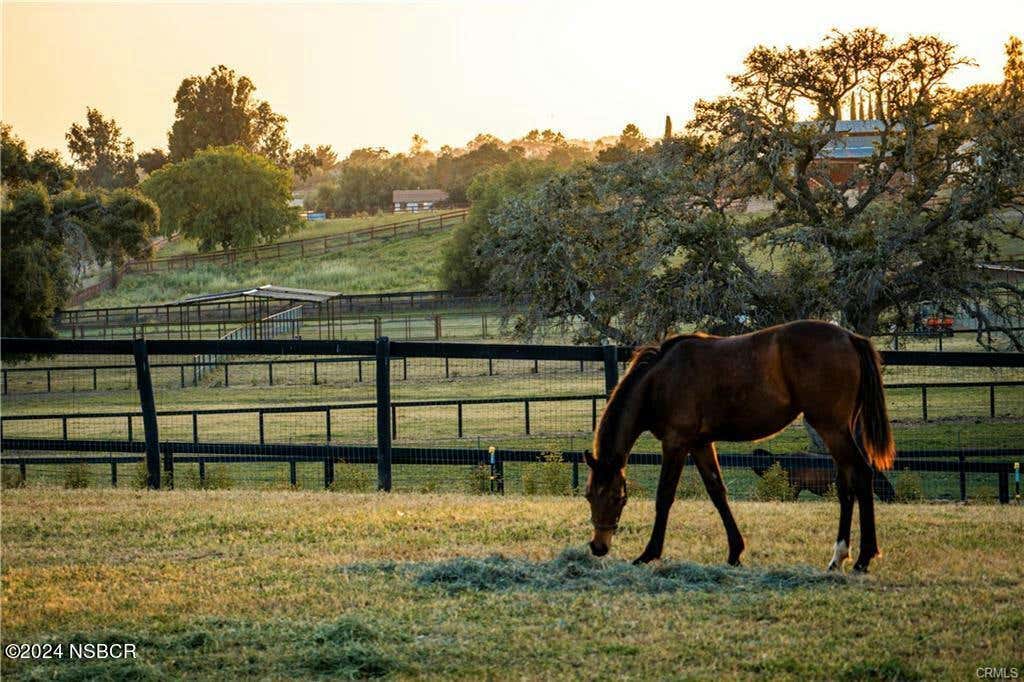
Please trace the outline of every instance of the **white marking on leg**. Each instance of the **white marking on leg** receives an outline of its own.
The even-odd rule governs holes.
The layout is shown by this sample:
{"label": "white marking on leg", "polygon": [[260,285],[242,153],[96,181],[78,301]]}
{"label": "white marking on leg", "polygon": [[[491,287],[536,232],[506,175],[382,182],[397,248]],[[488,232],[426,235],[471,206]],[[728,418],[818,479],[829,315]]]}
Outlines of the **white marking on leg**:
{"label": "white marking on leg", "polygon": [[849,549],[846,542],[843,540],[835,542],[833,557],[828,567],[831,570],[837,569],[841,568],[843,562],[849,558]]}

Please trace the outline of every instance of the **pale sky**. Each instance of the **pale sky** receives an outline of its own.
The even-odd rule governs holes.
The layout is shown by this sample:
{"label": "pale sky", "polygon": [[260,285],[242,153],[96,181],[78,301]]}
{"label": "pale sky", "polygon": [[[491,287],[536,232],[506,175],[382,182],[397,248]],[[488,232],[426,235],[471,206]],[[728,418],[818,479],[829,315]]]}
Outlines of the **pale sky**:
{"label": "pale sky", "polygon": [[66,149],[64,135],[73,121],[83,121],[87,105],[115,118],[140,151],[165,144],[174,113],[172,98],[181,79],[222,63],[253,79],[259,96],[289,118],[288,133],[294,145],[329,143],[343,156],[355,147],[380,146],[403,152],[414,132],[425,136],[433,150],[446,143],[458,147],[481,131],[507,139],[537,128],[556,128],[577,139],[617,134],[627,122],[636,122],[647,135],[659,136],[667,113],[678,127],[690,117],[695,100],[725,92],[727,74],[737,72],[746,53],[756,44],[811,46],[833,27],[848,29],[871,24],[898,38],[910,33],[937,33],[980,64],[955,76],[954,85],[1001,80],[1004,44],[1010,32],[1024,33],[1024,2],[977,0],[971,2],[876,0],[773,2],[578,2],[574,1],[327,3],[22,3],[3,0],[2,116],[30,146]]}

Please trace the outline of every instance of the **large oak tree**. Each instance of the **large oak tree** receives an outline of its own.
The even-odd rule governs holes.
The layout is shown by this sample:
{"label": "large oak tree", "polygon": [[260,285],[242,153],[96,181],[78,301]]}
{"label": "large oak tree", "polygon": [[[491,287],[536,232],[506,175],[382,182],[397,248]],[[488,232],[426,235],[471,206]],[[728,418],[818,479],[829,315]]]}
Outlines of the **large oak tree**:
{"label": "large oak tree", "polygon": [[[684,323],[729,333],[797,317],[829,317],[865,335],[907,326],[923,300],[970,311],[985,329],[1006,331],[1017,349],[1024,348],[1010,323],[1022,314],[1022,289],[979,266],[1000,256],[1002,243],[1022,238],[1020,207],[1024,204],[1024,99],[1019,42],[1011,41],[1004,84],[955,91],[945,83],[950,71],[967,63],[951,45],[929,35],[897,42],[872,29],[830,34],[817,48],[756,48],[746,57],[744,72],[731,78],[732,95],[699,104],[686,136],[663,142],[650,153],[611,164],[578,170],[546,184],[534,198],[508,201],[494,216],[495,234],[481,251],[492,273],[491,285],[513,308],[528,303],[520,322],[524,335],[553,320],[573,325],[582,339],[605,337],[629,343],[657,338]],[[834,178],[825,159],[849,142],[841,120],[852,95],[877,118],[877,136],[867,156],[842,181]],[[750,216],[738,210],[752,198],[768,198],[770,210]]]}

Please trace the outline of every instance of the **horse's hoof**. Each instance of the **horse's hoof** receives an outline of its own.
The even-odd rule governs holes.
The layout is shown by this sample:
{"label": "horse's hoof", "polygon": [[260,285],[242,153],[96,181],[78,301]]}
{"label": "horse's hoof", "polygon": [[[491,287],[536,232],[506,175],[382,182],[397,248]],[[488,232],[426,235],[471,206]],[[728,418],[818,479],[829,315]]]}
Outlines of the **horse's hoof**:
{"label": "horse's hoof", "polygon": [[855,573],[866,574],[869,572],[867,565],[855,564],[853,570]]}
{"label": "horse's hoof", "polygon": [[841,570],[841,565],[835,561],[831,561],[828,565],[826,571],[832,572]]}
{"label": "horse's hoof", "polygon": [[640,565],[649,563],[661,557],[653,556],[649,556],[646,554],[642,554],[631,563],[634,565]]}
{"label": "horse's hoof", "polygon": [[731,558],[727,560],[728,565],[735,567],[742,567],[742,561],[738,558]]}

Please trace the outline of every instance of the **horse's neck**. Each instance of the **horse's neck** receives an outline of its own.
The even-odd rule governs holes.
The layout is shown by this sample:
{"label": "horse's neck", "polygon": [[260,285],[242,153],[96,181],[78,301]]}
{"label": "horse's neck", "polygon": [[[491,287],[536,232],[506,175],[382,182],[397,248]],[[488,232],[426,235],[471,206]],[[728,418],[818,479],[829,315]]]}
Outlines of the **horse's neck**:
{"label": "horse's neck", "polygon": [[599,456],[602,460],[612,459],[616,467],[621,468],[626,465],[630,452],[643,430],[640,421],[642,405],[638,404],[636,395],[631,396],[616,394],[615,399],[616,405],[608,405],[614,408],[611,419],[602,422],[602,429]]}

